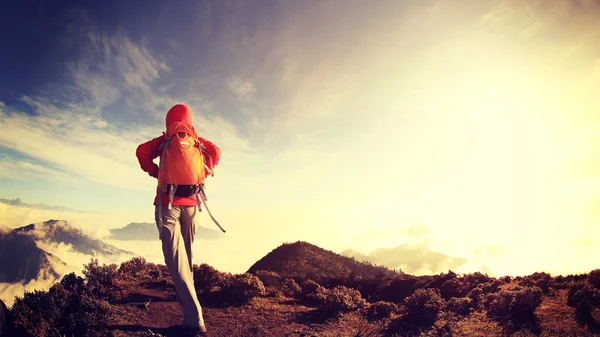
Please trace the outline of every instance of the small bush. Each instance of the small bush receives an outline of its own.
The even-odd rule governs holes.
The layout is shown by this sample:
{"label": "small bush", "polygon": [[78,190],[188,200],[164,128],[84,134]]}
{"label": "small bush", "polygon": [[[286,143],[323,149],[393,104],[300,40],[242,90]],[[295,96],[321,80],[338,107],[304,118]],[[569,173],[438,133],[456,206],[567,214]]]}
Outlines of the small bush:
{"label": "small bush", "polygon": [[453,313],[459,316],[464,316],[469,314],[470,310],[473,306],[473,301],[471,298],[467,297],[458,298],[454,297],[447,301],[445,308],[445,310]]}
{"label": "small bush", "polygon": [[457,278],[452,278],[443,283],[440,288],[440,293],[442,298],[446,300],[456,297],[461,297],[465,296],[462,283]]}
{"label": "small bush", "polygon": [[576,309],[575,310],[576,317],[579,321],[586,322],[591,322],[592,318],[591,314],[595,307],[600,307],[600,290],[591,285],[580,281],[571,285],[567,298],[567,305]]}
{"label": "small bush", "polygon": [[369,305],[367,311],[367,318],[370,320],[377,320],[386,318],[390,317],[392,313],[396,312],[398,310],[398,306],[394,303],[382,301],[378,301]]}
{"label": "small bush", "polygon": [[277,273],[272,271],[263,270],[259,270],[254,273],[254,275],[258,277],[264,285],[264,286],[268,288],[271,287],[277,288],[281,286],[282,284],[281,280],[281,276]]}
{"label": "small bush", "polygon": [[511,276],[504,276],[499,278],[499,281],[505,284],[507,284],[511,282],[512,280]]}
{"label": "small bush", "polygon": [[81,282],[82,278],[77,277],[72,273],[64,276],[60,283],[56,283],[47,291],[26,291],[22,297],[17,297],[11,311],[15,335],[51,336],[76,335],[84,335],[89,327],[104,323],[110,308],[109,304],[105,301],[94,298],[91,291]]}
{"label": "small bush", "polygon": [[319,311],[328,316],[338,316],[343,313],[355,310],[363,307],[366,305],[366,301],[361,296],[359,291],[357,290],[343,286],[337,286],[330,290],[322,288],[318,297],[321,301],[319,304]]}
{"label": "small bush", "polygon": [[[315,283],[318,286],[313,288],[311,283],[311,287],[306,290],[306,292],[303,291],[303,299],[307,305],[311,306],[318,307],[322,306],[326,301],[326,297],[327,297],[330,290]],[[311,292],[307,292],[311,289],[314,290]]]}
{"label": "small bush", "polygon": [[591,286],[597,289],[600,289],[600,269],[595,269],[589,273],[588,281]]}
{"label": "small bush", "polygon": [[376,300],[386,301],[396,303],[401,303],[410,295],[414,292],[417,287],[418,280],[416,277],[407,275],[402,275],[390,281],[387,285],[383,286],[376,292],[375,297]]}
{"label": "small bush", "polygon": [[440,312],[444,305],[444,301],[439,294],[439,290],[430,288],[428,289],[418,289],[411,295],[406,298],[404,302],[407,310],[407,320],[416,325],[423,326],[430,326],[434,324]]}
{"label": "small bush", "polygon": [[481,289],[483,294],[486,294],[493,293],[497,292],[501,285],[502,285],[501,281],[497,280],[493,280],[493,281],[486,283],[481,283],[476,286]]}
{"label": "small bush", "polygon": [[485,299],[485,295],[483,293],[483,289],[478,287],[477,287],[473,289],[467,294],[467,296],[471,301],[471,306],[476,309],[480,308],[480,307],[482,303]]}
{"label": "small bush", "polygon": [[543,272],[536,272],[522,279],[519,283],[520,285],[528,287],[538,287],[542,290],[543,294],[548,295],[554,282],[552,277],[550,274]]}
{"label": "small bush", "polygon": [[92,294],[85,283],[85,281],[82,277],[78,276],[73,272],[65,275],[60,282],[60,283],[66,291],[76,294],[81,294],[89,296],[92,296]]}
{"label": "small bush", "polygon": [[295,280],[291,278],[288,278],[283,281],[281,286],[283,294],[290,297],[299,297],[302,293],[302,288],[297,284]]}
{"label": "small bush", "polygon": [[204,263],[199,266],[195,265],[193,270],[194,276],[194,282],[196,290],[201,290],[207,292],[211,291],[215,286],[222,289],[227,286],[228,281],[231,276],[225,273],[220,272],[211,266]]}
{"label": "small bush", "polygon": [[255,297],[266,295],[266,290],[263,284],[257,276],[247,273],[235,275],[228,280],[222,290],[227,301],[237,304],[247,303]]}
{"label": "small bush", "polygon": [[117,264],[104,265],[100,266],[97,259],[91,259],[90,263],[84,266],[83,273],[85,277],[87,287],[94,295],[100,299],[106,299],[111,298],[115,288],[115,279],[117,275]]}
{"label": "small bush", "polygon": [[535,311],[541,303],[543,294],[539,287],[518,287],[511,290],[503,290],[494,294],[489,294],[486,303],[488,314],[492,317],[501,322],[507,323],[509,321],[518,326],[523,324],[536,322]]}
{"label": "small bush", "polygon": [[135,257],[130,260],[123,262],[118,269],[119,277],[126,279],[138,279],[147,276],[147,272],[146,268],[148,264],[145,259],[146,258],[140,257]]}
{"label": "small bush", "polygon": [[318,283],[312,280],[308,279],[308,280],[303,281],[301,285],[302,290],[302,294],[304,297],[317,291],[317,289],[322,288]]}

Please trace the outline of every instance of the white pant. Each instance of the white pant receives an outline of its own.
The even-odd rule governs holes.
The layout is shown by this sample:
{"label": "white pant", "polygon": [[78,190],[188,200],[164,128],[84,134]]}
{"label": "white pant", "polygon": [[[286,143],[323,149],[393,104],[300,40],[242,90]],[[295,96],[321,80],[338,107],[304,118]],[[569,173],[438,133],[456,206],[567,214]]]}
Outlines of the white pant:
{"label": "white pant", "polygon": [[[162,205],[162,228],[159,233],[162,243],[162,247],[165,263],[168,269],[175,287],[177,300],[183,312],[184,320],[184,324],[188,326],[204,328],[204,322],[202,313],[202,309],[197,297],[194,285],[192,255],[192,245],[194,241],[196,229],[196,224],[195,217],[199,209],[194,206],[177,206],[173,205],[170,211],[167,205]],[[155,207],[155,218],[158,227],[158,207]]]}

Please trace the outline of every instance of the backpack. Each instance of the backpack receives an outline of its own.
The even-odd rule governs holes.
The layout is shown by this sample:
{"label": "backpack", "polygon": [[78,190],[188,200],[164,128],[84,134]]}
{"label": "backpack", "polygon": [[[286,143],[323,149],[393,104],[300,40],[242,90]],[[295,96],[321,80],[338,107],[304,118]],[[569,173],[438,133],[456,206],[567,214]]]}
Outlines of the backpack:
{"label": "backpack", "polygon": [[[194,127],[188,123],[183,121],[176,121],[169,126],[164,134],[164,140],[159,147],[160,156],[157,191],[160,205],[162,204],[162,193],[168,193],[169,197],[168,209],[171,209],[174,196],[185,197],[196,195],[199,211],[202,211],[201,203],[203,203],[212,219],[223,232],[225,231],[214,218],[208,209],[205,189],[206,170],[213,176],[215,175],[207,164],[207,160],[212,163],[212,158],[205,152],[205,148],[198,140],[198,136]],[[162,221],[162,214],[159,215],[159,221]],[[163,207],[158,207],[159,213],[161,209]]]}

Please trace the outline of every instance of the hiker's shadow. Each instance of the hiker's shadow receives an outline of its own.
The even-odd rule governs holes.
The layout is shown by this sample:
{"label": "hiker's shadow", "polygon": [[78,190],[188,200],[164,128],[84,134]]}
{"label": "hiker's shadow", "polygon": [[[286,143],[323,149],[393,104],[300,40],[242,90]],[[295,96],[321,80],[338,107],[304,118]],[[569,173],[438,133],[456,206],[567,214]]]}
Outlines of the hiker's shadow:
{"label": "hiker's shadow", "polygon": [[138,333],[147,332],[149,336],[153,336],[158,335],[166,337],[175,337],[186,336],[186,333],[178,326],[174,326],[163,328],[150,327],[146,326],[137,325],[133,325],[111,325],[104,327],[109,331],[113,331],[118,330],[129,334],[129,333],[138,335]]}
{"label": "hiker's shadow", "polygon": [[335,320],[335,316],[331,314],[328,314],[319,309],[315,309],[306,312],[302,312],[297,314],[294,321],[301,324],[310,324],[312,323],[321,324],[325,323],[329,321]]}

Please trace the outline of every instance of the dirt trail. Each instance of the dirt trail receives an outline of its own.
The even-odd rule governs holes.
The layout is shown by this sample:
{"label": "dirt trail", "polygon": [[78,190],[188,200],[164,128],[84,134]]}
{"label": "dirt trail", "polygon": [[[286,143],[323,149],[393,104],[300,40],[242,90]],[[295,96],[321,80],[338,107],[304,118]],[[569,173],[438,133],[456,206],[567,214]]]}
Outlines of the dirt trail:
{"label": "dirt trail", "polygon": [[[378,323],[369,323],[357,313],[350,313],[338,320],[320,321],[315,317],[313,308],[297,304],[293,299],[282,297],[255,298],[247,305],[221,307],[217,300],[200,296],[207,332],[206,336],[223,337],[249,336],[266,337],[276,336],[307,337],[311,336],[320,337],[367,336],[364,332],[359,335],[359,331],[379,331]],[[177,327],[184,319],[180,308],[176,302],[173,285],[147,284],[130,285],[121,295],[122,299],[112,302],[113,308],[108,321],[108,326],[98,331],[109,336],[185,336]],[[374,337],[383,335],[372,333],[368,335]]]}

